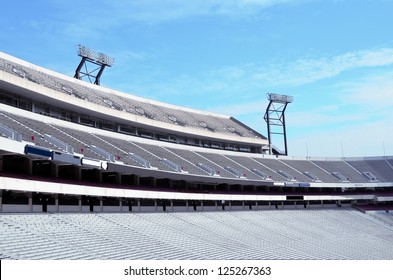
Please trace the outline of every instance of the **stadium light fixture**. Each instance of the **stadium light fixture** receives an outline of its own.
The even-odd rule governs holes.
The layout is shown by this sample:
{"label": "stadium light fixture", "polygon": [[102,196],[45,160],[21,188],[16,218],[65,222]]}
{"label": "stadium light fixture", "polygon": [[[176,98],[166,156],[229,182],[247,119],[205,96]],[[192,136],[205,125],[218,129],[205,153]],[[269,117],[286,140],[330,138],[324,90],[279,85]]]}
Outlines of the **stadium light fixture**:
{"label": "stadium light fixture", "polygon": [[283,95],[272,93],[268,93],[267,96],[269,101],[277,102],[282,103],[292,103],[293,101],[293,96]]}
{"label": "stadium light fixture", "polygon": [[78,49],[77,52],[79,56],[83,58],[83,57],[95,62],[99,63],[110,67],[113,66],[115,61],[114,58],[110,57],[107,55],[96,51],[92,49],[82,45],[78,45]]}
{"label": "stadium light fixture", "polygon": [[[92,49],[82,45],[77,45],[77,54],[81,57],[81,61],[78,66],[75,72],[74,78],[81,79],[86,76],[91,83],[94,78],[94,84],[100,85],[100,78],[106,66],[110,67],[114,65],[115,61],[114,58],[110,57],[107,55],[96,51]],[[91,64],[95,65],[94,70],[88,70],[88,66],[91,66]],[[85,68],[84,72],[83,73],[82,68]]]}
{"label": "stadium light fixture", "polygon": [[[283,154],[288,156],[287,139],[286,134],[285,115],[285,111],[288,104],[293,102],[293,96],[283,95],[272,93],[268,93],[267,96],[269,103],[265,113],[264,118],[267,124],[268,138],[270,147],[269,152],[271,154],[273,153],[272,142],[272,134],[282,135],[284,139],[284,150]],[[278,131],[272,132],[272,126],[278,127],[282,131]]]}

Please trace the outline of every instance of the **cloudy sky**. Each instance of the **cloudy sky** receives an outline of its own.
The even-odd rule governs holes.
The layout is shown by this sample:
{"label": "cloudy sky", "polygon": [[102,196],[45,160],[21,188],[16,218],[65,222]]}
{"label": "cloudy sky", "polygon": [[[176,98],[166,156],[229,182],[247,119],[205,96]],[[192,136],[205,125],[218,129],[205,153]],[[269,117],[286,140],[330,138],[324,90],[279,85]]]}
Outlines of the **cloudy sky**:
{"label": "cloudy sky", "polygon": [[[289,155],[298,156],[350,156],[393,155],[393,0],[387,0],[221,0],[176,0],[82,1],[39,0],[35,1],[7,1],[2,4],[2,15],[0,19],[0,51],[71,76],[80,60],[75,51],[79,43],[115,58],[115,65],[105,71],[101,81],[103,86],[173,104],[232,115],[264,135],[267,130],[263,117],[267,104],[266,93],[270,92],[294,96],[294,102],[288,106],[286,113]],[[282,146],[281,139],[277,138],[275,145]]]}

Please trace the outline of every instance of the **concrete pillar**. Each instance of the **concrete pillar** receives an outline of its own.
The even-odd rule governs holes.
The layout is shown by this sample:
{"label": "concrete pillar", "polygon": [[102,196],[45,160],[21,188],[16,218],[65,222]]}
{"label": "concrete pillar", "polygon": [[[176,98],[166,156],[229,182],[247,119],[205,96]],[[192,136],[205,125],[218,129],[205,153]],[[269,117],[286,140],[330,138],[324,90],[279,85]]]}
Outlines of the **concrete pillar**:
{"label": "concrete pillar", "polygon": [[55,212],[59,212],[59,200],[58,195],[55,195]]}
{"label": "concrete pillar", "polygon": [[99,210],[100,208],[99,212],[103,212],[103,199],[101,198],[99,198],[100,205],[99,208],[100,206]]}
{"label": "concrete pillar", "polygon": [[140,177],[136,175],[134,175],[133,178],[133,184],[137,186],[141,185],[140,184]]}
{"label": "concrete pillar", "polygon": [[174,212],[174,209],[173,200],[170,201],[171,212]]}
{"label": "concrete pillar", "polygon": [[201,211],[204,211],[204,204],[202,200],[201,203]]}
{"label": "concrete pillar", "polygon": [[33,171],[33,161],[30,159],[28,159],[28,174],[31,175],[32,175]]}
{"label": "concrete pillar", "polygon": [[58,171],[59,169],[57,165],[52,163],[51,166],[51,171],[52,175],[54,178],[58,178],[59,173]]}
{"label": "concrete pillar", "polygon": [[79,212],[82,212],[82,199],[80,195],[78,198]]}
{"label": "concrete pillar", "polygon": [[82,178],[82,168],[76,168],[75,172],[75,176],[76,178],[74,179],[78,180],[81,180]]}
{"label": "concrete pillar", "polygon": [[97,170],[96,177],[97,181],[101,183],[103,182],[102,177],[102,172],[99,170]]}
{"label": "concrete pillar", "polygon": [[123,201],[121,200],[119,200],[119,211],[122,212],[123,212]]}
{"label": "concrete pillar", "polygon": [[3,207],[2,199],[2,195],[3,191],[1,189],[0,191],[0,213],[4,211],[3,210],[2,205]]}
{"label": "concrete pillar", "polygon": [[29,212],[33,212],[33,200],[32,193],[29,193],[28,196],[28,206]]}
{"label": "concrete pillar", "polygon": [[138,212],[141,212],[141,207],[140,200],[137,200],[137,206]]}

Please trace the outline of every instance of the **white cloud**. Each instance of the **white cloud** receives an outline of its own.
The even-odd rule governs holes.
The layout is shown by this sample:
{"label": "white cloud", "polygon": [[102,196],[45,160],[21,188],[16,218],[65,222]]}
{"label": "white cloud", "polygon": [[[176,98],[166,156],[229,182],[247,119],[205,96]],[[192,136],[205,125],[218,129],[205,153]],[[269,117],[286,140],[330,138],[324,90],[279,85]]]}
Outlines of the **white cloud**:
{"label": "white cloud", "polygon": [[346,93],[346,95],[338,96],[343,102],[365,107],[363,108],[375,111],[380,110],[389,107],[393,107],[393,71],[389,71],[383,74],[371,76],[359,81],[359,80],[349,83],[345,83],[341,85],[341,86]]}
{"label": "white cloud", "polygon": [[333,77],[338,75],[342,72],[358,68],[384,66],[393,64],[393,48],[382,48],[378,49],[362,50],[349,52],[331,57],[323,57],[314,59],[302,58],[289,63],[280,63],[268,65],[263,68],[256,69],[253,78],[255,81],[266,82],[272,85],[282,84],[286,85],[295,86],[312,83],[319,80]]}
{"label": "white cloud", "polygon": [[[358,78],[350,82],[340,84],[337,88],[339,92],[335,94],[335,98],[330,102],[341,105],[335,107],[334,104],[330,111],[319,110],[313,110],[309,112],[299,112],[292,114],[291,118],[288,118],[288,122],[291,128],[296,127],[296,132],[289,141],[293,152],[297,155],[305,155],[305,146],[307,142],[310,157],[311,156],[342,156],[362,156],[393,155],[393,139],[392,135],[393,115],[393,84],[392,80],[393,72],[389,71],[382,74]],[[313,129],[309,129],[308,124],[316,123],[318,125]]]}
{"label": "white cloud", "polygon": [[383,48],[381,49],[363,50],[350,52],[330,57],[324,57],[316,59],[311,59],[303,58],[287,63],[282,63],[263,65],[248,63],[240,65],[220,68],[204,73],[192,76],[184,75],[168,82],[172,85],[172,93],[177,92],[180,94],[187,90],[191,90],[200,93],[205,93],[214,92],[214,94],[228,95],[243,93],[250,91],[268,90],[274,87],[293,87],[312,83],[322,79],[331,78],[340,75],[342,72],[360,68],[365,68],[381,66],[385,66],[393,64],[393,48]]}

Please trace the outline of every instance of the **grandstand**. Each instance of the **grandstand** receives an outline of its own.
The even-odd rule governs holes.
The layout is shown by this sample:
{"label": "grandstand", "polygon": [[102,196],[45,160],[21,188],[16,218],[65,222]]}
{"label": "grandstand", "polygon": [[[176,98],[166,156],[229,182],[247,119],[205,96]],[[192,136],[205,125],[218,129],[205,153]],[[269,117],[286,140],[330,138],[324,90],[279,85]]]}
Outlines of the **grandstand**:
{"label": "grandstand", "polygon": [[0,259],[299,259],[393,259],[393,219],[391,214],[393,197],[393,156],[358,158],[317,158],[268,155],[269,143],[266,137],[231,116],[196,110],[155,101],[105,88],[54,72],[0,52],[0,222],[1,226]]}

